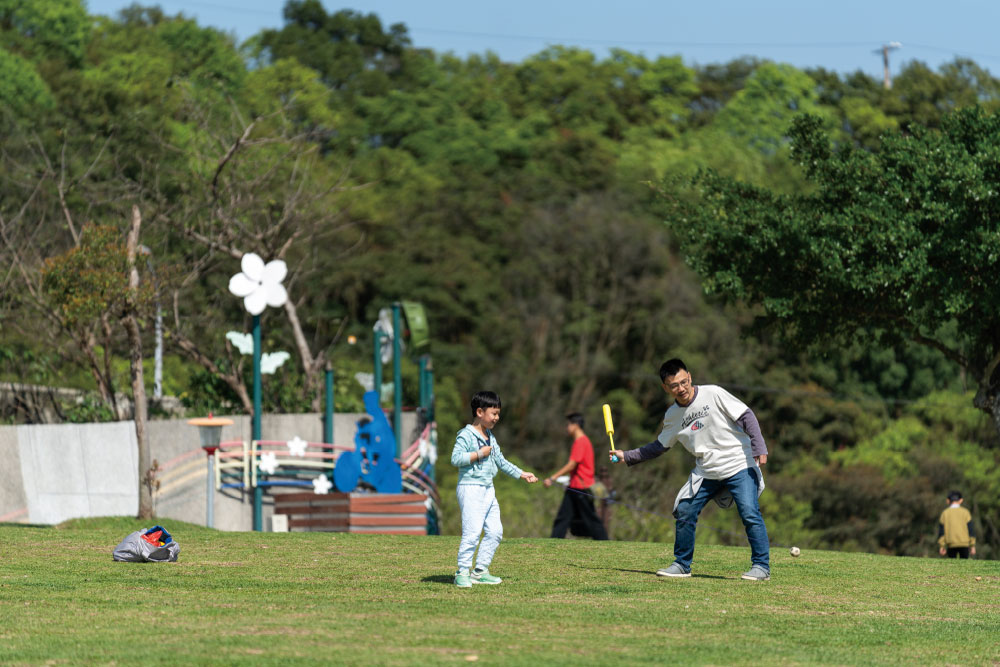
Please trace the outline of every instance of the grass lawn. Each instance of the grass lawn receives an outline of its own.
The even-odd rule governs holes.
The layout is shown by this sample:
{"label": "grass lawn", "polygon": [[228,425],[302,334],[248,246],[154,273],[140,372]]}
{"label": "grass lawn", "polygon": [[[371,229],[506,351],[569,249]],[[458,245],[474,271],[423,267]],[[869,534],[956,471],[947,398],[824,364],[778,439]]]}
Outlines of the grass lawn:
{"label": "grass lawn", "polygon": [[905,558],[808,550],[795,560],[785,550],[772,552],[772,581],[749,582],[738,579],[749,563],[749,549],[699,545],[691,579],[660,580],[652,573],[671,562],[672,545],[578,540],[512,539],[501,544],[491,571],[505,580],[502,585],[458,589],[451,584],[458,538],[320,534],[225,533],[162,519],[181,546],[180,561],[173,564],[114,563],[110,552],[125,534],[148,525],[129,518],[78,520],[57,528],[0,524],[0,661],[4,664],[462,664],[839,664],[1000,665],[1000,562]]}

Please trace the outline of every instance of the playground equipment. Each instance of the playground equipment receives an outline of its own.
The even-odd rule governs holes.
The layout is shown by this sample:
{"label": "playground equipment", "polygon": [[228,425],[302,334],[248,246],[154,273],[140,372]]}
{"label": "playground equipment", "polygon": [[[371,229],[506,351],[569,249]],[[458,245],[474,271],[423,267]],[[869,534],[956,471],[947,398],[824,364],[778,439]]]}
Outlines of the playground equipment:
{"label": "playground equipment", "polygon": [[[422,305],[414,302],[396,302],[391,307],[391,325],[388,312],[374,329],[374,388],[363,395],[366,417],[358,421],[353,447],[333,444],[333,370],[327,367],[323,443],[308,443],[296,437],[290,441],[264,441],[260,434],[259,370],[259,312],[263,310],[264,296],[253,303],[239,274],[231,280],[230,289],[234,294],[246,297],[248,311],[254,316],[254,411],[251,442],[222,442],[215,457],[215,487],[221,490],[234,489],[253,493],[253,530],[262,530],[263,496],[266,491],[276,498],[275,489],[282,487],[312,488],[316,494],[326,495],[334,485],[342,493],[362,492],[382,494],[417,493],[425,497],[427,533],[438,534],[438,496],[435,482],[436,444],[436,426],[434,422],[433,370],[428,353],[418,357],[419,375],[418,438],[404,450],[402,428],[402,339],[408,336],[410,351],[425,352],[429,344],[427,324]],[[393,405],[391,425],[381,403],[382,367],[390,355],[393,366]],[[248,262],[245,257],[243,273],[256,275],[266,269],[258,258]],[[278,281],[284,277],[284,272],[274,269]],[[404,314],[407,328],[403,327]]]}
{"label": "playground equipment", "polygon": [[399,464],[395,462],[396,440],[392,429],[379,404],[378,392],[374,391],[365,392],[363,399],[366,410],[372,419],[365,423],[359,422],[355,442],[355,449],[342,454],[337,462],[334,472],[334,481],[338,490],[347,494],[364,482],[380,493],[400,493],[402,489],[402,478]]}

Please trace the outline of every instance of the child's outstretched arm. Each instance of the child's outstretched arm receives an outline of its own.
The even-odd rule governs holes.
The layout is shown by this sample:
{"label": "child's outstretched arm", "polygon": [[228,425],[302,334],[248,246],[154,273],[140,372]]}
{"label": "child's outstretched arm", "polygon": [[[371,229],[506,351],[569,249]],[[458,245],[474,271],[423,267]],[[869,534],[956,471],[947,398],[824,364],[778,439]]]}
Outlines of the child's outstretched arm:
{"label": "child's outstretched arm", "polygon": [[492,451],[499,469],[512,477],[523,479],[531,483],[537,482],[537,478],[533,473],[524,471],[519,468],[505,459],[498,444]]}

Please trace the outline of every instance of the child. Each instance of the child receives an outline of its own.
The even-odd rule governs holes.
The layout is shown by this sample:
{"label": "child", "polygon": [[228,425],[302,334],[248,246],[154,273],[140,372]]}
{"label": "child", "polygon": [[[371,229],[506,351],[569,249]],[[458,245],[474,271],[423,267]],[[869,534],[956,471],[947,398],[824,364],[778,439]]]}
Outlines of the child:
{"label": "child", "polygon": [[949,507],[942,512],[939,521],[938,541],[940,546],[940,555],[949,557],[967,559],[970,554],[975,556],[975,533],[970,512],[961,506],[964,496],[958,491],[951,491],[948,495]]}
{"label": "child", "polygon": [[[451,463],[459,468],[457,496],[462,518],[462,536],[458,553],[458,569],[453,582],[459,587],[468,588],[475,584],[500,584],[502,580],[490,574],[488,569],[495,551],[501,540],[503,530],[492,478],[501,470],[512,477],[524,479],[531,484],[538,480],[534,474],[523,471],[505,459],[492,432],[500,417],[501,402],[497,394],[490,391],[479,391],[470,402],[474,421],[458,432],[451,458]],[[480,533],[484,533],[475,569],[470,572]]]}

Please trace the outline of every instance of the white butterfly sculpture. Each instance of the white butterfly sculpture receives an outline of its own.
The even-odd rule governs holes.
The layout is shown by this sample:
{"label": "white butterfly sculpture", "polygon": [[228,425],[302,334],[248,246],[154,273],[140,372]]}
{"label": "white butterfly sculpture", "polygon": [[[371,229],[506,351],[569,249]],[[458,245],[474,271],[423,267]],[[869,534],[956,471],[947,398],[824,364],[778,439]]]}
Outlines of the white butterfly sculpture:
{"label": "white butterfly sculpture", "polygon": [[227,332],[225,337],[230,341],[233,346],[237,348],[242,355],[252,355],[253,351],[253,338],[251,334],[234,331]]}
{"label": "white butterfly sculpture", "polygon": [[[382,308],[379,312],[377,321],[373,327],[374,331],[382,333],[380,352],[380,357],[383,364],[387,364],[392,360],[393,352],[393,335],[394,337],[392,311],[387,308]],[[401,353],[405,347],[402,337],[399,342]]]}
{"label": "white butterfly sculpture", "polygon": [[264,353],[261,357],[261,374],[272,374],[286,361],[290,358],[290,353],[283,351],[269,353]]}
{"label": "white butterfly sculpture", "polygon": [[283,260],[274,260],[265,264],[261,257],[254,253],[245,253],[241,260],[241,272],[232,276],[229,285],[229,291],[236,296],[243,298],[246,310],[253,315],[260,315],[267,306],[280,307],[287,301],[287,291],[281,283],[287,273],[287,266]]}
{"label": "white butterfly sculpture", "polygon": [[[271,353],[263,353],[261,356],[261,374],[272,374],[290,358],[290,353],[283,351],[278,351]],[[251,355],[253,352],[253,339],[251,334],[233,331],[228,331],[226,337],[236,349],[237,348],[242,355]]]}

